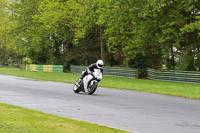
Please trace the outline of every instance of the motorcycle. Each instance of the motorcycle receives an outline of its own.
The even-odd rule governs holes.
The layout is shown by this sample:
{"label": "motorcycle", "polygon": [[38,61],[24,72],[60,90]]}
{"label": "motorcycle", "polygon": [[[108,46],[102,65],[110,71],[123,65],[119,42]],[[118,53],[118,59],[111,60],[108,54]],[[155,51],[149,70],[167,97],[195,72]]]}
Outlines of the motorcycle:
{"label": "motorcycle", "polygon": [[101,70],[97,69],[94,69],[94,72],[91,72],[93,73],[86,75],[80,82],[79,79],[76,81],[73,87],[73,90],[75,93],[84,92],[87,94],[91,95],[96,91],[98,84],[102,79],[103,78]]}

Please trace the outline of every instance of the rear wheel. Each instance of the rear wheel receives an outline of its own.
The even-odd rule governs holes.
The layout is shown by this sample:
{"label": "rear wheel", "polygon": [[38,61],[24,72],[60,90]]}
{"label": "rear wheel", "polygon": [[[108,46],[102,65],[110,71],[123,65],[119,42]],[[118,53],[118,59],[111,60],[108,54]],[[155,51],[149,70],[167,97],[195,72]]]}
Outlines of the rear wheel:
{"label": "rear wheel", "polygon": [[80,91],[80,86],[78,82],[76,81],[73,87],[73,91],[76,93],[79,93]]}

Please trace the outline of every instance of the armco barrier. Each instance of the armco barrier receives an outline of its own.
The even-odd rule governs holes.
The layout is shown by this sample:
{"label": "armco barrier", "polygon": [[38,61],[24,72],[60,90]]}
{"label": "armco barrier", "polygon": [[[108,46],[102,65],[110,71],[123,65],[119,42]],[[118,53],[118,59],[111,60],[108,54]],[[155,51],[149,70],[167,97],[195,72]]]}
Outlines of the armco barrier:
{"label": "armco barrier", "polygon": [[183,71],[167,70],[159,70],[148,68],[148,79],[157,80],[164,81],[181,82],[187,82],[196,83],[200,83],[200,72],[196,71]]}
{"label": "armco barrier", "polygon": [[[136,70],[135,68],[131,68],[117,67],[104,67],[103,69],[103,73],[104,75],[108,75],[120,77],[132,78],[136,78]],[[74,73],[82,73],[82,71],[85,71],[86,67],[87,66],[83,66],[71,65],[71,72]]]}
{"label": "armco barrier", "polygon": [[30,64],[31,65],[26,65],[26,70],[31,71],[37,71],[52,72],[63,72],[63,65],[44,65]]}

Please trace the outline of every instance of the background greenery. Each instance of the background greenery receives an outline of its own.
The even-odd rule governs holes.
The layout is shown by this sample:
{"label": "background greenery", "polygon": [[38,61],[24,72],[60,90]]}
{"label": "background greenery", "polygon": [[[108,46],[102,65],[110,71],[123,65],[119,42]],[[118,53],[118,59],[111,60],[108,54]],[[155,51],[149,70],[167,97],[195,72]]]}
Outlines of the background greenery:
{"label": "background greenery", "polygon": [[198,0],[189,0],[185,1],[177,0],[104,0],[29,0],[1,0],[0,5],[0,65],[12,64],[16,65],[22,63],[23,56],[31,59],[32,63],[41,64],[55,64],[64,65],[65,69],[69,69],[69,64],[80,65],[88,65],[95,62],[99,58],[103,59],[106,65],[115,66],[125,66],[139,68],[141,75],[145,75],[145,69],[149,67],[157,69],[165,68],[169,69],[188,70],[200,70],[200,5]]}

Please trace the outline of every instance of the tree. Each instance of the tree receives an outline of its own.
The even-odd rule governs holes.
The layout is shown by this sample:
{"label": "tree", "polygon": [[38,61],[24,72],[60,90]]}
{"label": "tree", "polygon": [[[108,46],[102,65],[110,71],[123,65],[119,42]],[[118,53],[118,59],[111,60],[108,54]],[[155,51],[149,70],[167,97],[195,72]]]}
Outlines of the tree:
{"label": "tree", "polygon": [[[49,57],[46,62],[48,63],[57,64],[63,64],[64,66],[64,62],[69,62],[66,58],[68,52],[72,49],[73,33],[70,29],[69,26],[70,21],[70,16],[69,11],[67,5],[65,1],[52,1],[48,0],[50,1],[46,1],[40,2],[40,3],[38,7],[38,13],[33,16],[34,22],[36,22],[40,24],[38,27],[37,31],[38,38],[42,39],[43,44],[46,48],[48,51]],[[39,46],[42,46],[41,42],[40,44],[39,42]]]}
{"label": "tree", "polygon": [[0,3],[0,67],[14,51],[14,50],[12,43],[13,45],[12,41],[13,42],[12,38],[10,38],[9,32],[13,23],[9,18],[8,1],[6,0],[1,0]]}
{"label": "tree", "polygon": [[[71,9],[73,16],[73,20],[71,24],[73,28],[72,30],[74,31],[75,35],[75,43],[78,45],[80,45],[79,40],[81,43],[85,42],[85,46],[89,55],[85,57],[86,63],[87,65],[95,61],[99,58],[100,58],[105,61],[106,61],[105,52],[106,51],[105,44],[105,40],[103,39],[104,27],[98,24],[97,22],[99,18],[99,12],[98,14],[99,6],[99,1],[101,0],[89,0],[83,1],[79,0],[75,1],[71,0],[72,1],[68,1],[68,4],[74,6],[69,6],[70,10]],[[88,58],[89,56],[95,58]],[[95,55],[96,56],[91,56],[91,55]],[[86,42],[84,41],[82,40],[86,40]]]}
{"label": "tree", "polygon": [[33,15],[37,12],[37,8],[39,0],[28,1],[24,0],[13,0],[9,2],[10,10],[10,18],[15,22],[13,28],[12,26],[12,30],[10,32],[12,36],[15,40],[15,45],[17,53],[22,56],[31,56],[30,51],[32,51],[36,48],[35,43],[36,42],[34,39],[37,27],[36,23],[34,23],[32,16]]}
{"label": "tree", "polygon": [[[15,42],[15,48],[19,55],[31,58],[33,63],[52,64],[68,64],[87,65],[96,61],[97,59],[102,58],[107,65],[111,65],[135,67],[139,68],[144,72],[147,67],[158,69],[162,69],[162,65],[166,65],[168,69],[193,70],[200,68],[199,17],[199,12],[200,8],[198,0],[190,0],[186,1],[174,0],[169,1],[167,0],[97,0],[35,0],[31,1],[23,0],[13,0],[9,2],[11,6],[10,15],[15,24],[10,29]],[[6,34],[0,33],[2,36],[4,39]]]}

